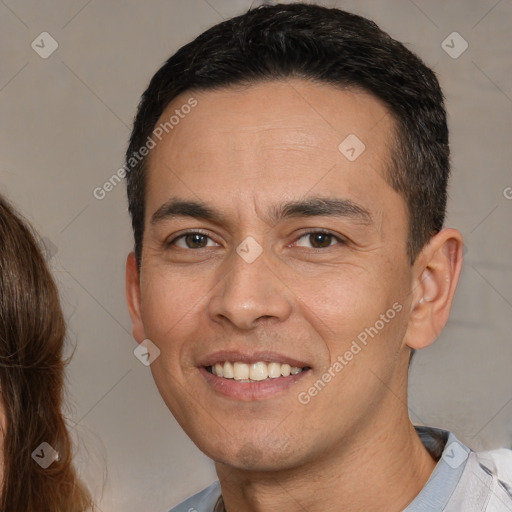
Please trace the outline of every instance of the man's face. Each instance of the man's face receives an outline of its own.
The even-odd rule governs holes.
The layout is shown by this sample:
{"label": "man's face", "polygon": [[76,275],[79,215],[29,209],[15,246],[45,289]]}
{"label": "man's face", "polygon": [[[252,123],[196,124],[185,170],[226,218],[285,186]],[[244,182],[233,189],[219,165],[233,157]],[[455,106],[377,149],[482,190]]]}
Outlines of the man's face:
{"label": "man's face", "polygon": [[[134,333],[139,342],[148,337],[162,352],[150,367],[162,397],[187,434],[212,459],[235,467],[266,470],[294,467],[350,445],[347,441],[384,421],[392,421],[403,414],[408,356],[404,343],[410,304],[412,273],[406,250],[408,219],[405,202],[384,179],[390,161],[392,120],[384,105],[368,94],[297,80],[186,94],[175,99],[160,119],[164,122],[193,95],[198,104],[152,150],[149,161],[140,288],[140,323],[135,322]],[[199,208],[177,208],[179,202],[198,203],[212,213],[207,219]],[[216,362],[231,377],[230,365],[236,378],[219,377],[211,372]],[[304,371],[287,376],[288,364]],[[246,381],[247,372],[256,380]]]}

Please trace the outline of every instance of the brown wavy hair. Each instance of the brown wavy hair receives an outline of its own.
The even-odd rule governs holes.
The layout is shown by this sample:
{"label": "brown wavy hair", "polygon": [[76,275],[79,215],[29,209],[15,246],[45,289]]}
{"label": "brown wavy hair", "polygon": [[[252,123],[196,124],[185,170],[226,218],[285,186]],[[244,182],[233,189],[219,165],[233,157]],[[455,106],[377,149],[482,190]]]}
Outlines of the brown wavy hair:
{"label": "brown wavy hair", "polygon": [[[66,329],[57,288],[38,244],[38,237],[6,200],[0,197],[0,395],[3,412],[3,434],[0,443],[3,448],[3,477],[1,485],[0,508],[1,512],[80,512],[94,508],[88,491],[78,478],[72,463],[72,443],[62,412],[65,362],[63,358],[63,351]],[[31,455],[45,441],[60,455],[44,470]]]}

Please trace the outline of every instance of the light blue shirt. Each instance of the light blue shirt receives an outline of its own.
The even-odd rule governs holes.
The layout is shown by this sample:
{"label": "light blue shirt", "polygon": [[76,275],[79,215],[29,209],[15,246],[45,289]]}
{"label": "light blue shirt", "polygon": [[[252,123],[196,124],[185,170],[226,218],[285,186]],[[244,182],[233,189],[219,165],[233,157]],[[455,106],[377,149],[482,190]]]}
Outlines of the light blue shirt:
{"label": "light blue shirt", "polygon": [[[415,428],[424,445],[438,462],[428,481],[421,491],[403,512],[512,512],[512,451],[503,449],[494,451],[475,453],[463,444],[450,432],[436,428],[415,426]],[[221,489],[218,481],[174,508],[169,512],[215,512],[215,507],[221,495]]]}

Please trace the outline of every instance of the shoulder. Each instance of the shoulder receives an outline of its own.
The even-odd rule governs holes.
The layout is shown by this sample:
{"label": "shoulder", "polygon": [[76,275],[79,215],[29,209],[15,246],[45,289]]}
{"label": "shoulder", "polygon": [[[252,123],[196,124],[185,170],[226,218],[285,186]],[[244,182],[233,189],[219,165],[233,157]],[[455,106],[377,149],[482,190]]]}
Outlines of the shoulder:
{"label": "shoulder", "polygon": [[512,451],[504,448],[486,451],[476,452],[460,442],[452,432],[425,426],[415,427],[425,447],[438,462],[429,480],[420,494],[407,510],[411,512],[422,510],[442,510],[446,512],[512,512]]}
{"label": "shoulder", "polygon": [[447,511],[456,510],[475,510],[489,512],[512,512],[512,451],[507,449],[499,449],[483,452],[471,452],[464,472],[457,488],[450,501],[451,508],[447,507]]}
{"label": "shoulder", "polygon": [[170,512],[213,512],[215,504],[220,496],[221,494],[220,483],[218,481],[184,501],[169,511]]}
{"label": "shoulder", "polygon": [[480,465],[484,467],[497,477],[497,478],[507,489],[512,496],[512,450],[503,448],[493,450],[478,452],[475,454]]}

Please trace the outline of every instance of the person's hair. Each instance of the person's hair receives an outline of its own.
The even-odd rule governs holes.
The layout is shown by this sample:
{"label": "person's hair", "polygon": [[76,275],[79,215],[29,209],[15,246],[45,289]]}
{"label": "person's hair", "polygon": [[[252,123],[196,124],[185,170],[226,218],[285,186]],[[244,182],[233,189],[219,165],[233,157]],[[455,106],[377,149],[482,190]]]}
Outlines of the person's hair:
{"label": "person's hair", "polygon": [[127,194],[135,242],[135,254],[140,267],[144,229],[147,156],[139,150],[145,146],[164,110],[175,97],[184,92],[212,90],[235,85],[249,85],[264,81],[297,78],[370,93],[384,103],[395,122],[387,181],[406,200],[409,216],[407,251],[411,265],[429,239],[442,229],[445,215],[449,169],[448,131],[442,91],[435,75],[418,57],[368,19],[338,9],[297,3],[261,6],[212,27],[181,48],[156,72],[142,96],[135,119],[126,157]]}
{"label": "person's hair", "polygon": [[[64,374],[63,348],[66,330],[57,287],[51,275],[37,241],[37,236],[13,208],[0,195],[0,409],[4,425],[0,434],[2,450],[3,481],[0,490],[0,510],[6,512],[76,512],[94,509],[89,492],[78,478],[72,463],[72,442],[62,413]],[[45,469],[32,456],[33,451],[41,456],[46,453],[36,450],[45,441],[58,453],[58,459]]]}

